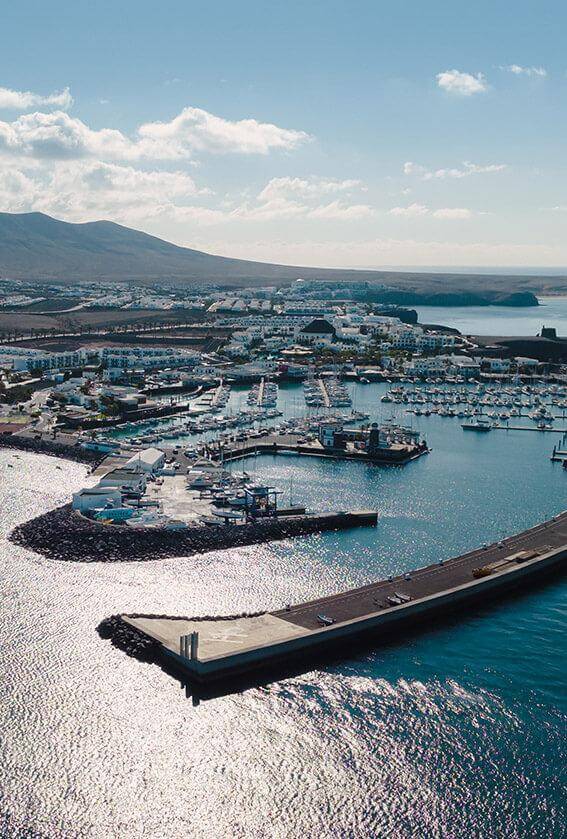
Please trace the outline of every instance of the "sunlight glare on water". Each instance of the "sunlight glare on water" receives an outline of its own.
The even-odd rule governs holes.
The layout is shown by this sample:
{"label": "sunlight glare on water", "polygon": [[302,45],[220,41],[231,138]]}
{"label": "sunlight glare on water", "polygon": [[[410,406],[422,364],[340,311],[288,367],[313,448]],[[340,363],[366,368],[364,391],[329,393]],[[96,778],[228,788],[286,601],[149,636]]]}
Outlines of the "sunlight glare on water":
{"label": "sunlight glare on water", "polygon": [[[123,611],[181,614],[232,613],[247,609],[270,608],[358,584],[456,552],[524,527],[565,507],[567,474],[548,460],[555,436],[523,432],[494,432],[481,438],[462,433],[458,420],[420,419],[433,453],[402,469],[268,457],[250,458],[247,466],[288,493],[292,473],[295,499],[317,508],[369,506],[380,510],[379,527],[309,537],[192,557],[153,562],[89,565],[52,562],[13,545],[6,538],[13,526],[68,500],[69,492],[81,486],[86,468],[45,457],[0,451],[0,561],[3,578],[0,752],[3,770],[0,835],[11,837],[252,837],[466,836],[549,837],[563,834],[562,773],[565,763],[564,626],[567,586],[559,580],[496,607],[468,614],[388,647],[353,651],[352,657],[275,683],[194,705],[178,682],[158,668],[132,660],[98,637],[95,630],[101,618]],[[378,388],[358,388],[358,407],[377,406]],[[282,400],[295,393],[282,388]]]}

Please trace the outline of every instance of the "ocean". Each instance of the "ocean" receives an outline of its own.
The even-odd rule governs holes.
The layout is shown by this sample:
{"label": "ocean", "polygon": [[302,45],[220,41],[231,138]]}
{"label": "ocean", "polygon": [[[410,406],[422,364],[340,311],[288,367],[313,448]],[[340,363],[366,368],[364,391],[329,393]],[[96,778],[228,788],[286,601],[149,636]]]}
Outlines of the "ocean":
{"label": "ocean", "polygon": [[[502,603],[438,623],[395,644],[353,649],[350,657],[280,681],[198,703],[176,680],[156,666],[136,662],[100,639],[95,630],[101,618],[123,611],[181,614],[229,613],[268,608],[339,590],[444,557],[526,527],[566,508],[567,472],[548,458],[559,435],[508,431],[479,435],[462,432],[458,418],[412,418],[427,438],[433,452],[402,468],[300,459],[294,456],[249,458],[245,468],[316,509],[368,506],[379,510],[379,526],[155,562],[89,565],[49,561],[14,545],[6,538],[13,526],[68,500],[69,493],[83,484],[86,468],[47,457],[0,450],[0,563],[3,595],[0,628],[1,761],[0,832],[1,837],[104,837],[170,839],[193,837],[412,837],[559,837],[565,835],[564,790],[566,758],[565,624],[567,581],[558,579]],[[381,385],[355,385],[357,407],[384,418],[391,408],[380,402]],[[289,414],[301,399],[295,386],[281,387],[281,403]]]}
{"label": "ocean", "polygon": [[535,336],[539,334],[543,326],[556,328],[558,336],[567,337],[567,297],[541,297],[539,307],[513,308],[505,306],[451,307],[419,306],[412,307],[418,312],[419,323],[444,325],[457,329],[464,334],[484,336]]}

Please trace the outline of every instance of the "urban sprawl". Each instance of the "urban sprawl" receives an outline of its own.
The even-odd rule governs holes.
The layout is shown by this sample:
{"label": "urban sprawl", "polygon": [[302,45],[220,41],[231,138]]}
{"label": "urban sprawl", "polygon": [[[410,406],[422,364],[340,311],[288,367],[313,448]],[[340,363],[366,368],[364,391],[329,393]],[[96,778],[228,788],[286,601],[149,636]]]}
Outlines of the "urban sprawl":
{"label": "urban sprawl", "polygon": [[[306,516],[306,507],[285,488],[260,484],[245,469],[237,471],[238,461],[256,452],[293,452],[299,455],[358,460],[373,464],[405,464],[429,452],[425,438],[411,426],[412,416],[460,417],[464,430],[489,431],[523,418],[535,429],[546,430],[567,411],[567,367],[509,353],[501,346],[480,345],[475,339],[437,325],[418,324],[415,311],[374,303],[376,288],[365,283],[327,283],[299,279],[287,286],[232,289],[201,287],[198,293],[176,288],[128,287],[103,283],[35,286],[5,280],[0,283],[0,312],[28,313],[3,333],[0,349],[0,436],[5,445],[74,456],[94,464],[86,486],[69,499],[71,513],[101,527],[174,530],[249,527],[261,519]],[[356,387],[377,382],[386,383],[373,412],[356,410]],[[294,411],[280,409],[280,387],[294,385]],[[58,321],[47,329],[40,318],[48,313]]]}

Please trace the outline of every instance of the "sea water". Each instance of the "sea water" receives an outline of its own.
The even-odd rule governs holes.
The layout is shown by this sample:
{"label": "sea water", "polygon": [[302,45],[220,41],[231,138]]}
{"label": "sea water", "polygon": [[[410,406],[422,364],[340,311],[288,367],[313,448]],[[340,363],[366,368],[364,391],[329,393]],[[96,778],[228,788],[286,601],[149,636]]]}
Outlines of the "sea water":
{"label": "sea water", "polygon": [[420,323],[443,325],[454,328],[467,335],[491,336],[538,336],[543,326],[555,328],[558,336],[567,336],[567,297],[540,297],[538,307],[478,306],[447,307],[429,306],[414,306]]}
{"label": "sea water", "polygon": [[[405,467],[384,467],[283,456],[250,458],[239,466],[279,487],[283,501],[305,502],[312,509],[375,508],[379,513],[378,526],[154,562],[86,565],[51,561],[11,544],[6,537],[15,525],[67,501],[84,480],[85,467],[50,458],[0,450],[0,558],[2,601],[0,628],[1,764],[0,835],[8,837],[160,837],[511,837],[557,837],[565,835],[563,801],[566,719],[564,638],[567,585],[560,578],[504,602],[433,624],[396,644],[353,650],[350,657],[271,684],[195,704],[178,682],[158,667],[136,662],[98,637],[95,630],[100,619],[118,612],[185,614],[224,613],[270,608],[333,592],[451,555],[526,527],[567,507],[567,471],[549,459],[557,434],[498,430],[482,435],[462,431],[459,419],[413,417],[433,451]],[[385,418],[391,407],[380,402],[381,386],[356,385],[356,407]],[[299,409],[301,389],[280,387],[280,405],[287,414]]]}

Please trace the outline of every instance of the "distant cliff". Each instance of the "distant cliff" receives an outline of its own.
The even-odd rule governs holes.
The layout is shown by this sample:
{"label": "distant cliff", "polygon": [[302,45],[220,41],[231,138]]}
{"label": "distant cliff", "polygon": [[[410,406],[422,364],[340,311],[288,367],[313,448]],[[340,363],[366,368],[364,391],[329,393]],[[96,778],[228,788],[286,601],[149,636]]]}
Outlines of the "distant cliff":
{"label": "distant cliff", "polygon": [[379,307],[375,309],[376,314],[385,316],[394,317],[407,324],[418,324],[418,313],[413,309],[408,309],[395,306],[385,306],[383,307]]}
{"label": "distant cliff", "polygon": [[403,306],[433,306],[444,307],[467,306],[489,306],[494,305],[516,307],[530,307],[539,305],[537,297],[532,292],[524,291],[506,293],[488,290],[484,292],[455,291],[439,292],[432,293],[406,290],[390,290],[376,293],[376,298],[380,303]]}

